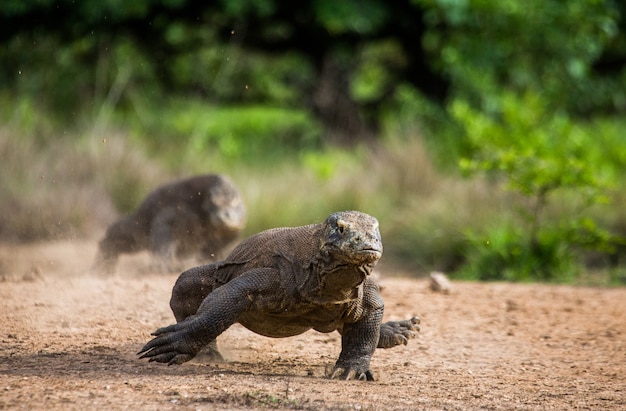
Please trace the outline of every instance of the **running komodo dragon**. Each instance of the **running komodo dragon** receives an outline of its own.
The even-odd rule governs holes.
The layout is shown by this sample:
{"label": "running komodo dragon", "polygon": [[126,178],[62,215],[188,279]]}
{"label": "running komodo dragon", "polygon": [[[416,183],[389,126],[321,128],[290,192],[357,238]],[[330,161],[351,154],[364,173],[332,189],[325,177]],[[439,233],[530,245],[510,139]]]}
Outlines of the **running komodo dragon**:
{"label": "running komodo dragon", "polygon": [[227,176],[216,174],[194,176],[166,184],[157,188],[148,195],[135,212],[112,224],[99,244],[99,250],[94,268],[101,273],[112,273],[120,254],[150,250],[158,263],[153,267],[159,271],[172,271],[181,269],[183,257],[196,255],[201,257],[205,262],[218,260],[217,256],[238,237],[245,224],[246,211],[239,190]]}
{"label": "running komodo dragon", "polygon": [[254,332],[269,337],[286,337],[300,334],[312,328],[320,332],[327,333],[337,330],[342,336],[341,354],[327,377],[347,379],[375,380],[370,368],[370,360],[376,348],[388,348],[407,343],[419,330],[419,320],[416,316],[408,320],[382,323],[384,305],[377,285],[369,276],[383,251],[377,220],[372,216],[356,211],[332,213],[324,223],[292,228],[277,228],[261,232],[240,243],[224,261],[189,269],[181,274],[173,289],[170,305],[178,323],[157,330],[152,334],[156,337],[146,344],[137,355],[160,363],[179,364],[190,360],[203,349],[219,356],[215,339],[236,321]]}

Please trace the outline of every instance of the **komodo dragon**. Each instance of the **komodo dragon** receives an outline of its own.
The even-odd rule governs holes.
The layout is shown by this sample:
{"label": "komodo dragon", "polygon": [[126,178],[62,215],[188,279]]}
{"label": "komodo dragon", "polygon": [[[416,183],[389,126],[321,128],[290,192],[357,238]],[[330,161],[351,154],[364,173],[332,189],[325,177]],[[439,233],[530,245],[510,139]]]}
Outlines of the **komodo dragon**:
{"label": "komodo dragon", "polygon": [[377,221],[374,217],[355,211],[332,213],[324,223],[292,228],[277,228],[261,232],[240,243],[224,261],[193,268],[182,273],[174,286],[170,302],[177,324],[158,329],[152,335],[157,336],[146,344],[138,354],[142,358],[172,365],[190,361],[202,348],[212,350],[218,355],[215,339],[236,321],[254,332],[269,337],[287,337],[300,334],[312,328],[320,332],[327,333],[337,330],[342,336],[342,351],[328,377],[333,378],[374,380],[374,376],[370,370],[370,360],[376,348],[387,348],[406,343],[419,331],[419,320],[416,316],[409,320],[382,323],[384,305],[378,288],[369,275],[382,254],[383,249]]}
{"label": "komodo dragon", "polygon": [[95,267],[97,271],[109,273],[113,271],[120,254],[137,252],[143,250],[150,250],[158,262],[156,268],[161,271],[176,270],[182,268],[177,265],[184,256],[199,255],[207,261],[216,261],[224,248],[237,238],[245,224],[245,208],[239,191],[228,177],[216,174],[196,176],[176,181],[159,187],[148,195],[135,212],[112,224],[99,244],[99,253],[96,259]]}

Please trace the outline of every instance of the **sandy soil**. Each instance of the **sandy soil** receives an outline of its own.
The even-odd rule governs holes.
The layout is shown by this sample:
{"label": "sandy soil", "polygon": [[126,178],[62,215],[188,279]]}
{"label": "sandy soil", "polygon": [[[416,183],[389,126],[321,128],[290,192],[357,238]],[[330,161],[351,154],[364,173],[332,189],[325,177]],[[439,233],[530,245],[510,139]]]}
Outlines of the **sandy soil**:
{"label": "sandy soil", "polygon": [[339,335],[310,332],[295,338],[272,339],[254,335],[236,324],[218,339],[227,362],[219,364],[187,364],[170,367],[138,360],[135,354],[156,328],[174,322],[167,303],[176,275],[155,275],[141,268],[147,261],[147,255],[123,260],[115,278],[98,278],[87,273],[95,251],[95,242],[61,242],[27,246],[0,246],[0,409],[40,409],[51,410],[120,409],[155,410],[266,409],[345,410],[430,409],[463,410],[479,409],[564,410],[626,409],[626,290],[539,285],[453,283],[453,293],[445,295],[430,291],[426,280],[395,278],[381,269],[387,319],[404,319],[416,314],[422,318],[422,333],[407,346],[377,351],[371,365],[379,380],[375,382],[333,381],[324,378],[325,367],[335,361],[340,347]]}

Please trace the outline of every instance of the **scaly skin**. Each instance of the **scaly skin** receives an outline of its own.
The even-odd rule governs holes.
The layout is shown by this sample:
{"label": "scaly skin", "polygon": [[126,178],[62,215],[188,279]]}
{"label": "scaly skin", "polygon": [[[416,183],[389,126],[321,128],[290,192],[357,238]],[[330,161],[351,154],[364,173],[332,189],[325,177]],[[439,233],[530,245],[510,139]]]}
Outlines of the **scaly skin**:
{"label": "scaly skin", "polygon": [[334,367],[328,376],[332,378],[374,380],[369,363],[376,348],[388,348],[408,342],[418,331],[419,319],[415,317],[404,321],[382,323],[384,305],[377,285],[368,277],[383,252],[377,219],[354,210],[331,214],[324,223],[292,228],[280,228],[265,231],[242,241],[224,261],[190,269],[182,273],[174,286],[170,305],[178,323],[159,329],[152,334],[156,337],[146,344],[138,354],[153,361],[171,364],[179,364],[190,360],[206,347],[219,359],[215,338],[236,322],[259,334],[270,337],[286,337],[300,334],[310,329],[326,333],[337,330],[342,336],[342,350]]}

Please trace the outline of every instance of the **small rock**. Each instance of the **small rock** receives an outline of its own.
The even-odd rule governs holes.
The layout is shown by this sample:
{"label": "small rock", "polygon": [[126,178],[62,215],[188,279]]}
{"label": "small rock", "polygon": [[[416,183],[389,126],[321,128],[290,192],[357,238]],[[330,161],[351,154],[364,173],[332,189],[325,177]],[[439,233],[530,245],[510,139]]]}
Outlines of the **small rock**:
{"label": "small rock", "polygon": [[432,291],[439,292],[445,294],[449,294],[451,291],[451,283],[445,274],[441,272],[430,272],[430,287]]}

